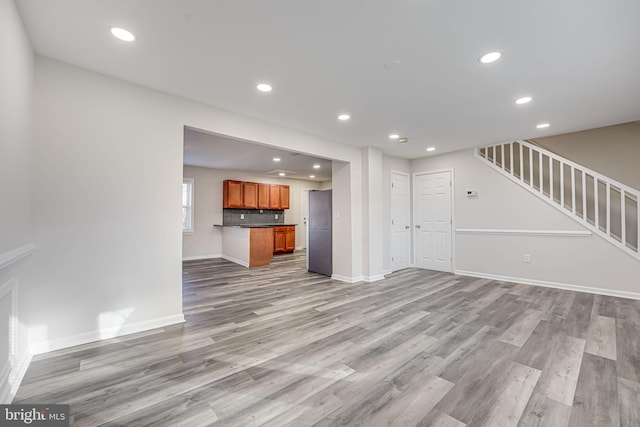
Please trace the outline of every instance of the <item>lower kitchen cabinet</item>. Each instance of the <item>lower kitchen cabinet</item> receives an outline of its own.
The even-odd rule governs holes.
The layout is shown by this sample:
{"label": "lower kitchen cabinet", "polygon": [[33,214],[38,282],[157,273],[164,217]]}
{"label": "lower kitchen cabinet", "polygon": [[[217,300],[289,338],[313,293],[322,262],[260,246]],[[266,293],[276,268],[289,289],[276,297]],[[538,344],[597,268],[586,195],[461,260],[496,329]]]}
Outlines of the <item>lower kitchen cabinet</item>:
{"label": "lower kitchen cabinet", "polygon": [[287,253],[293,252],[295,248],[295,226],[276,226],[273,231],[274,239],[273,252],[274,254]]}

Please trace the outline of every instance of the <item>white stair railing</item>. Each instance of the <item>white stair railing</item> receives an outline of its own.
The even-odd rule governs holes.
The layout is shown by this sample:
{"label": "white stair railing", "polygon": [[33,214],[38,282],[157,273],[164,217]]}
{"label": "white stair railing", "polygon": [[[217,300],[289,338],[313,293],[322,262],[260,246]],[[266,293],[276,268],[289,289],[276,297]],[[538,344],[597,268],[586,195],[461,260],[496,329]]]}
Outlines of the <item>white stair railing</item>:
{"label": "white stair railing", "polygon": [[522,140],[506,143],[486,146],[475,149],[478,158],[515,182],[532,192],[577,221],[590,230],[639,260],[640,225],[639,191],[553,153],[527,141]]}

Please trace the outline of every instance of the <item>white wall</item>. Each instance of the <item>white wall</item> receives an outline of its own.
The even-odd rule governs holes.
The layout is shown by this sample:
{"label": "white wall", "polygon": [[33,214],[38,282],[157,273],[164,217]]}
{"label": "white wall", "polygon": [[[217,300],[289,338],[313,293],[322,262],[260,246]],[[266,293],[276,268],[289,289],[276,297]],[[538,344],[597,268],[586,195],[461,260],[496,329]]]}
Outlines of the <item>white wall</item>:
{"label": "white wall", "polygon": [[640,123],[635,122],[628,123],[542,138],[536,138],[533,142],[557,154],[636,189],[640,190],[640,168],[637,163],[640,158]]}
{"label": "white wall", "polygon": [[[52,60],[36,57],[36,89],[34,167],[34,234],[38,251],[33,258],[35,270],[30,277],[33,291],[24,297],[30,302],[25,318],[33,332],[32,339],[37,352],[178,321],[181,317],[181,276],[182,242],[180,196],[181,192],[183,130],[186,126],[275,146],[294,151],[347,162],[346,173],[338,173],[333,188],[361,188],[360,150],[341,144],[320,139],[148,89]],[[342,197],[339,190],[337,208],[346,214],[341,221],[346,221],[334,250],[338,261],[333,270],[345,277],[361,274],[361,247],[350,243],[360,238],[360,232],[352,228],[352,222],[361,223],[361,198]]]}
{"label": "white wall", "polygon": [[383,280],[383,240],[384,230],[382,213],[383,207],[382,178],[382,150],[366,146],[362,151],[363,178],[361,191],[363,204],[363,210],[368,213],[363,217],[362,225],[363,279],[368,281]]}
{"label": "white wall", "polygon": [[[472,234],[457,233],[455,239],[455,270],[469,273],[488,276],[508,277],[532,282],[576,285],[611,294],[640,297],[640,289],[635,278],[640,277],[640,262],[598,237],[556,237],[511,235],[501,236],[480,233]],[[473,149],[411,161],[412,173],[454,167],[454,212],[456,229],[513,229],[570,231],[584,230],[578,223],[485,165],[475,158]],[[478,190],[479,199],[467,199],[464,192],[468,189]],[[532,263],[523,263],[523,256],[527,252],[532,258]]]}
{"label": "white wall", "polygon": [[392,271],[391,254],[391,175],[391,171],[402,172],[410,175],[411,171],[411,164],[410,160],[393,157],[394,156],[382,155],[382,183],[381,192],[383,199],[382,206],[382,213],[383,233],[382,237],[383,245],[383,271]]}
{"label": "white wall", "polygon": [[332,181],[325,181],[320,183],[319,190],[331,190],[332,188]]}
{"label": "white wall", "polygon": [[185,178],[194,178],[194,233],[183,233],[183,243],[182,254],[183,258],[208,257],[220,256],[222,252],[221,248],[222,230],[218,227],[213,228],[213,224],[222,224],[222,196],[223,181],[227,179],[264,183],[290,185],[290,209],[284,210],[284,222],[290,224],[296,224],[296,247],[304,247],[304,234],[301,229],[304,225],[304,220],[302,214],[302,189],[309,189],[316,190],[320,188],[320,183],[303,180],[274,178],[258,175],[243,171],[221,170],[201,167],[185,166],[183,174]]}
{"label": "white wall", "polygon": [[30,164],[31,148],[33,65],[33,56],[29,42],[14,4],[12,0],[0,0],[0,183],[0,244],[0,253],[15,249],[30,242],[30,208],[31,168]]}
{"label": "white wall", "polygon": [[21,271],[29,267],[29,259],[24,257],[32,252],[32,243],[30,213],[31,207],[31,161],[33,101],[33,74],[34,60],[29,41],[13,0],[0,0],[0,403],[10,403],[28,365],[27,330],[22,324],[24,310],[28,308],[28,302],[17,296],[24,292],[25,285]]}

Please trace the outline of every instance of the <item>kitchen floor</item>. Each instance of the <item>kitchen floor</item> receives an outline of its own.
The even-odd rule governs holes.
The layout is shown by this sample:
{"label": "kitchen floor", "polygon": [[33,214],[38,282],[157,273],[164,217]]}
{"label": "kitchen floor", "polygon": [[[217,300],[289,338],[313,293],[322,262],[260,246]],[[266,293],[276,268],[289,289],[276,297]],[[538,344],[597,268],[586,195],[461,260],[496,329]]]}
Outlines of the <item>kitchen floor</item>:
{"label": "kitchen floor", "polygon": [[74,425],[167,426],[335,425],[512,426],[640,426],[640,301],[493,281],[418,269],[402,270],[379,282],[347,284],[305,271],[304,252],[274,257],[270,266],[248,269],[221,259],[185,262],[183,276],[185,324],[42,355],[34,358],[14,403],[70,403]]}

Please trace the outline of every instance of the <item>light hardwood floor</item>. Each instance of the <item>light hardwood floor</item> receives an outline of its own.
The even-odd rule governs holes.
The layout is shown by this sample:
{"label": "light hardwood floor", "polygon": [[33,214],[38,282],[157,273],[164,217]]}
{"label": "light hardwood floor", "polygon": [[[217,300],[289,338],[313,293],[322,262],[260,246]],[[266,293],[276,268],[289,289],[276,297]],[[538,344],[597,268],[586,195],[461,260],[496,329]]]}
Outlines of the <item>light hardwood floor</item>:
{"label": "light hardwood floor", "polygon": [[247,269],[224,260],[184,262],[184,307],[187,323],[35,357],[14,403],[70,403],[74,425],[153,426],[351,425],[374,426],[640,426],[640,301],[499,282],[415,269],[402,270],[379,282],[348,284],[306,272],[301,254],[274,257],[271,266]]}

